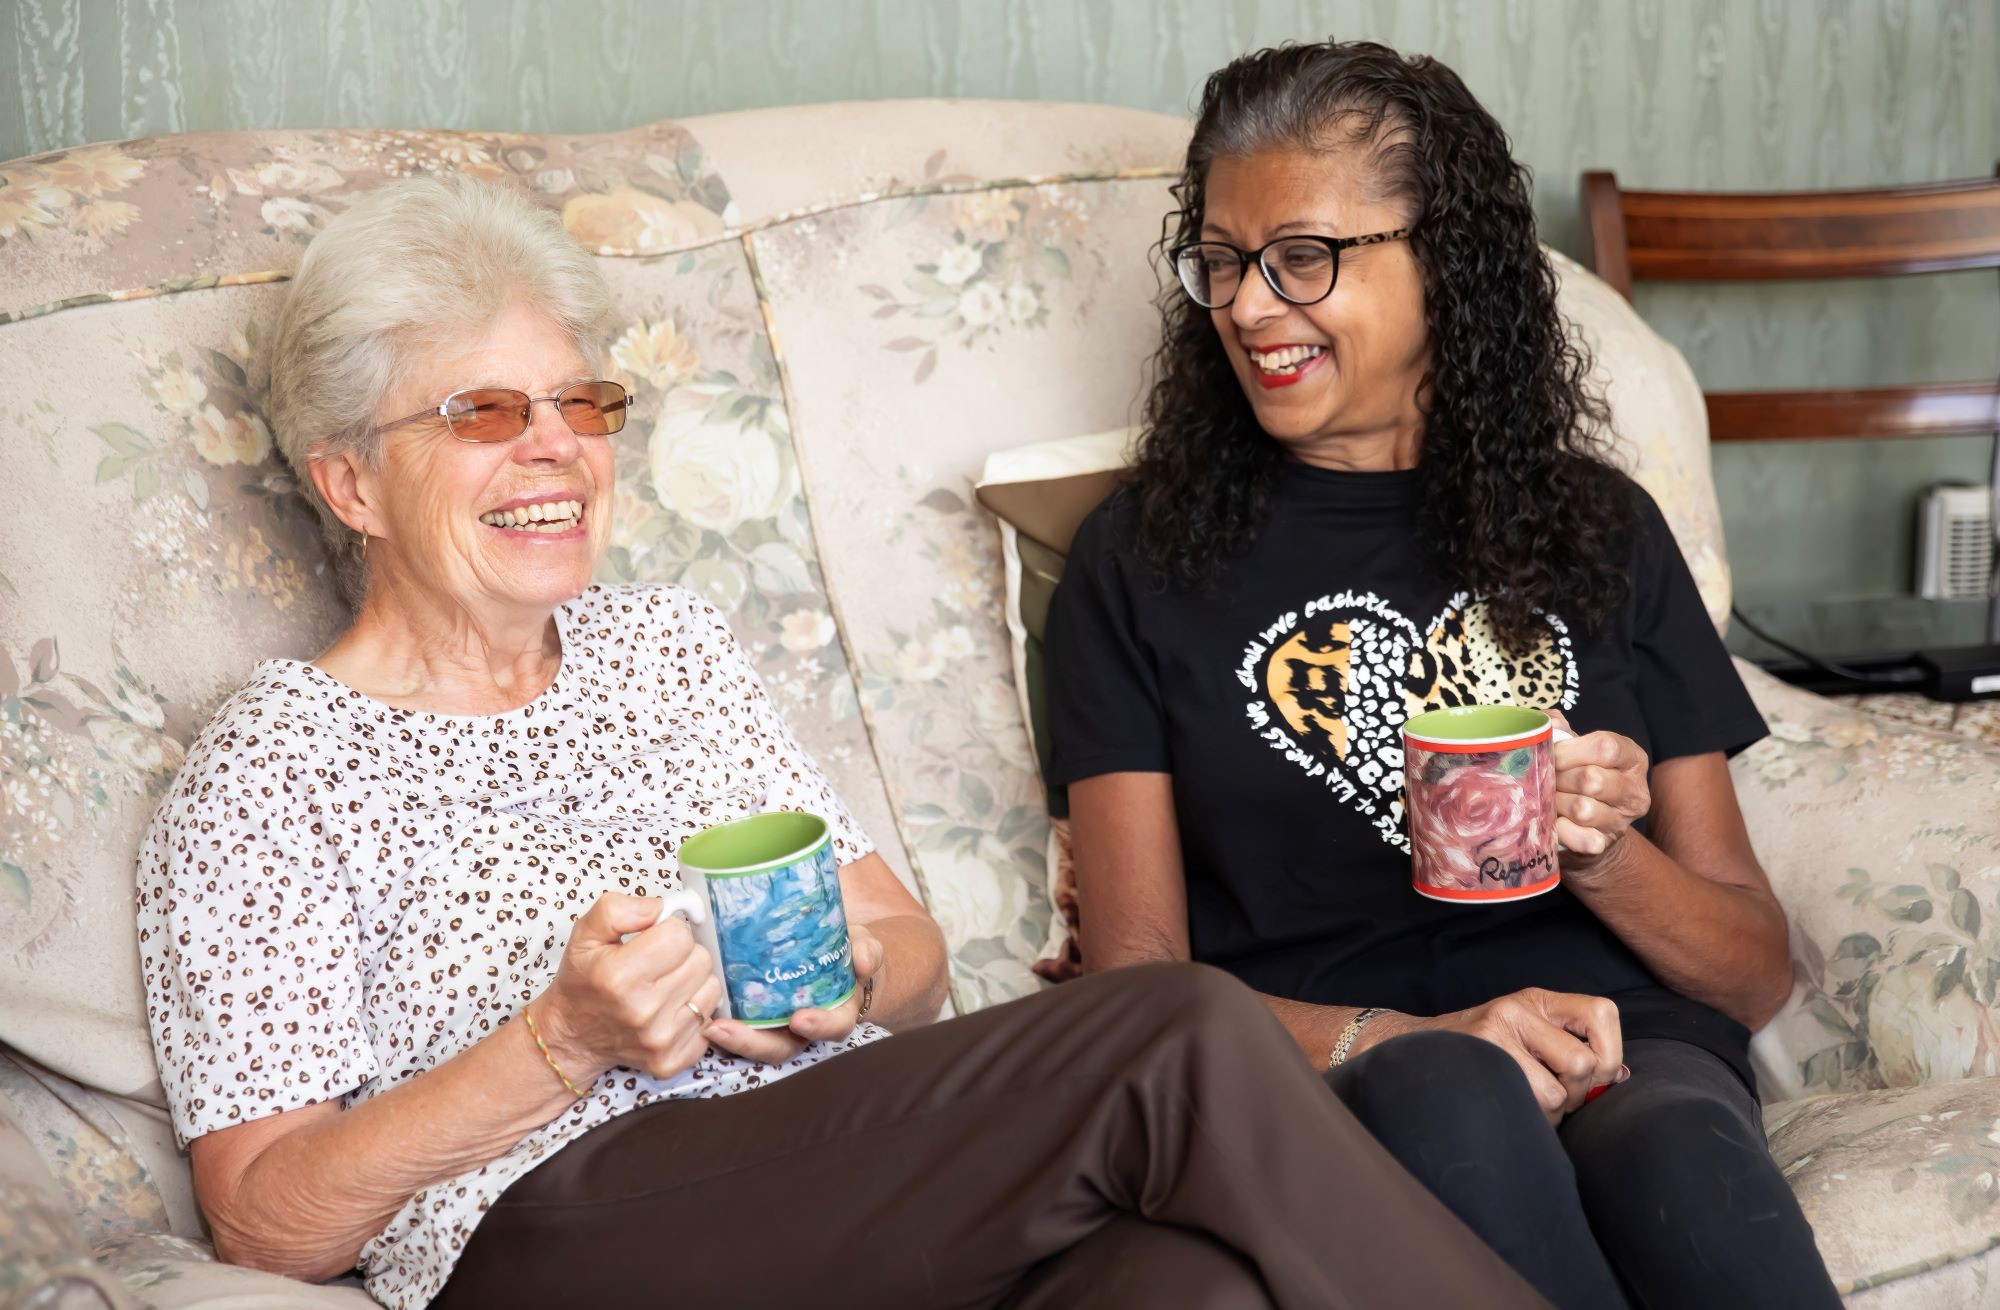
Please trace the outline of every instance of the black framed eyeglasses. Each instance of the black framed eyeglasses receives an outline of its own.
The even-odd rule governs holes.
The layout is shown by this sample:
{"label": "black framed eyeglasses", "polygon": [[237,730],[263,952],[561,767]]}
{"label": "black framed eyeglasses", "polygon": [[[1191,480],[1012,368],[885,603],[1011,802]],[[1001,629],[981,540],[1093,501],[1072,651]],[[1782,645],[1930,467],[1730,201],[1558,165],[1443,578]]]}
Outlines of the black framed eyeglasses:
{"label": "black framed eyeglasses", "polygon": [[1282,237],[1250,252],[1223,241],[1199,241],[1177,247],[1171,252],[1176,275],[1186,293],[1199,306],[1213,310],[1230,306],[1238,293],[1246,270],[1254,260],[1274,294],[1295,305],[1310,305],[1327,298],[1336,284],[1342,250],[1405,239],[1414,229],[1407,227],[1388,232],[1341,238],[1313,235]]}
{"label": "black framed eyeglasses", "polygon": [[432,409],[376,427],[375,434],[428,419],[443,418],[455,439],[471,443],[498,443],[514,440],[529,428],[533,404],[552,402],[567,426],[578,436],[608,436],[621,432],[631,408],[631,396],[621,384],[607,381],[589,381],[573,384],[550,396],[535,397],[511,388],[471,388],[454,392]]}

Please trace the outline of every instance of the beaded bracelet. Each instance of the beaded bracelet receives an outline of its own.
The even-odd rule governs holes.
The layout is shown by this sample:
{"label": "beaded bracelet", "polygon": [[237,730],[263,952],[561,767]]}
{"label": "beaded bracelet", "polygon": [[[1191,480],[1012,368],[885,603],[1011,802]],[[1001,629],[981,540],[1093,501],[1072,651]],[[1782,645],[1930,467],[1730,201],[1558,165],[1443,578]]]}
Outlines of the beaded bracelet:
{"label": "beaded bracelet", "polygon": [[569,1079],[552,1056],[539,1032],[529,1008],[525,1007],[521,1013],[529,1031],[547,1064],[574,1098],[580,1100],[585,1096]]}

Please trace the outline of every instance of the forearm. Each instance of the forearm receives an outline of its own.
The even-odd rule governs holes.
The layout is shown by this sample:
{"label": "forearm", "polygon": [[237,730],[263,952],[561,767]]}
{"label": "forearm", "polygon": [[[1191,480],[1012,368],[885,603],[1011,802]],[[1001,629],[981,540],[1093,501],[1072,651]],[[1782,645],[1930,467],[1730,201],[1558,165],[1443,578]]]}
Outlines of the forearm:
{"label": "forearm", "polygon": [[1588,871],[1565,876],[1565,885],[1670,988],[1733,1017],[1753,1029],[1769,1019],[1790,992],[1790,969],[1786,921],[1775,899],[1751,889],[1700,876],[1681,865],[1638,832],[1630,832]]}
{"label": "forearm", "polygon": [[883,946],[883,965],[876,976],[875,993],[866,1019],[892,1031],[923,1026],[935,1021],[945,998],[947,986],[945,945],[940,930],[928,916],[907,914],[887,916],[864,923]]}
{"label": "forearm", "polygon": [[[227,1200],[208,1213],[219,1255],[225,1260],[319,1282],[353,1267],[362,1248],[415,1193],[498,1158],[571,1105],[573,1099],[550,1069],[523,1024],[516,1020],[434,1069],[349,1110],[332,1113],[306,1127],[279,1136],[247,1166]],[[602,1070],[586,1067],[582,1057],[563,1053],[564,1072],[581,1087]]]}
{"label": "forearm", "polygon": [[[1328,1069],[1333,1049],[1346,1025],[1360,1013],[1364,1007],[1320,1005],[1296,1001],[1260,993],[1260,998],[1290,1034],[1314,1070]],[[1374,1039],[1386,1033],[1392,1016],[1384,1014],[1363,1027],[1350,1050],[1350,1055],[1363,1049],[1368,1039]],[[1384,1025],[1383,1033],[1376,1032],[1378,1025]]]}

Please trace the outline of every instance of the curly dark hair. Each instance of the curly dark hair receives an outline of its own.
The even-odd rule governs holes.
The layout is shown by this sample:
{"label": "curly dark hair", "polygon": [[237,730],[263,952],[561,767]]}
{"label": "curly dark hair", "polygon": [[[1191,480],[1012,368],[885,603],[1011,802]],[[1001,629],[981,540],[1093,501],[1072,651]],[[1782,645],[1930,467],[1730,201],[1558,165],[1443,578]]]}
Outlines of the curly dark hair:
{"label": "curly dark hair", "polygon": [[[1515,650],[1527,650],[1545,629],[1542,612],[1558,612],[1588,631],[1622,605],[1628,593],[1625,538],[1637,510],[1598,445],[1605,407],[1584,386],[1591,361],[1557,314],[1555,276],[1537,240],[1527,170],[1513,159],[1506,134],[1449,67],[1429,57],[1407,58],[1378,43],[1286,44],[1239,58],[1209,78],[1157,254],[1200,237],[1208,170],[1213,160],[1272,150],[1366,148],[1380,191],[1406,208],[1423,283],[1430,361],[1416,398],[1421,415],[1419,541],[1431,568],[1484,598],[1500,638]],[[1143,432],[1127,490],[1136,508],[1136,553],[1165,586],[1195,590],[1207,586],[1223,563],[1246,550],[1267,519],[1283,449],[1259,427],[1210,319],[1168,276],[1159,296],[1164,330],[1143,412]]]}

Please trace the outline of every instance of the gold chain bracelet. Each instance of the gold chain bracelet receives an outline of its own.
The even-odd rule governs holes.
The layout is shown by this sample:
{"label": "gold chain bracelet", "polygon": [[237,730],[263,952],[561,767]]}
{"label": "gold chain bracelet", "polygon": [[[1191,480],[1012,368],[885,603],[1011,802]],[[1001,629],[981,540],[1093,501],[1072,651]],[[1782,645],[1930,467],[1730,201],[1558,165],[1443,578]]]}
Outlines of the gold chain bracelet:
{"label": "gold chain bracelet", "polygon": [[586,1094],[576,1087],[567,1076],[550,1053],[539,1031],[529,1008],[525,1006],[521,1012],[528,1030],[549,1067],[575,1099],[582,1100]]}

